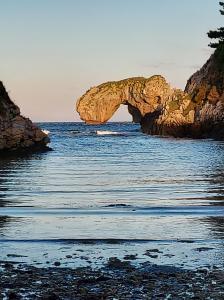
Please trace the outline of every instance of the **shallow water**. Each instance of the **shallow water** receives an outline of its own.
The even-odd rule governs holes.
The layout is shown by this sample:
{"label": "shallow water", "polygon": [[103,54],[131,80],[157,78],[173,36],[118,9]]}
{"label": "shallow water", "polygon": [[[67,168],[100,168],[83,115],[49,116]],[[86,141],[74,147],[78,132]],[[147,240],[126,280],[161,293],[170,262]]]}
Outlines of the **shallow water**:
{"label": "shallow water", "polygon": [[[17,158],[0,159],[0,259],[12,259],[7,254],[26,254],[26,258],[17,259],[31,262],[45,263],[46,257],[42,254],[48,250],[49,260],[62,259],[63,264],[70,264],[64,258],[64,253],[61,249],[66,248],[66,253],[75,252],[81,247],[94,260],[111,255],[123,256],[129,252],[138,253],[140,262],[143,256],[155,263],[181,265],[189,267],[209,264],[223,266],[224,217],[224,143],[210,140],[199,140],[152,137],[141,133],[138,125],[127,123],[110,123],[100,126],[90,126],[80,123],[43,123],[40,127],[49,131],[54,151]],[[144,252],[152,247],[161,250],[157,258],[144,256]],[[79,261],[78,256],[71,261],[75,265]],[[194,250],[201,247],[206,248],[202,251]]]}

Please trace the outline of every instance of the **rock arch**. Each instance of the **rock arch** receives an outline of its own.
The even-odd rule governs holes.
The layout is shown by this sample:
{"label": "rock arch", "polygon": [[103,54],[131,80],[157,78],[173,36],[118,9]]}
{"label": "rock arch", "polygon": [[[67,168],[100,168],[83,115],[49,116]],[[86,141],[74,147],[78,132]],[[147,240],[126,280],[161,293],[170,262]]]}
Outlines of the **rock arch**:
{"label": "rock arch", "polygon": [[154,76],[149,78],[139,77],[122,80],[120,81],[108,82],[92,88],[85,93],[77,102],[77,109],[81,119],[90,124],[99,124],[107,122],[114,114],[121,104],[128,106],[128,110],[132,117],[134,122],[141,122],[141,119],[147,114],[156,110],[167,101],[168,98],[172,95],[173,91],[162,76]]}
{"label": "rock arch", "polygon": [[194,123],[195,111],[190,96],[186,93],[178,89],[171,88],[164,78],[158,74],[149,78],[139,77],[131,78],[119,81],[110,82],[104,83],[87,91],[77,102],[76,107],[81,119],[90,124],[101,124],[107,122],[114,114],[121,104],[127,105],[129,113],[132,115],[133,121],[141,124],[142,131],[146,133],[152,134],[184,136],[190,125]]}

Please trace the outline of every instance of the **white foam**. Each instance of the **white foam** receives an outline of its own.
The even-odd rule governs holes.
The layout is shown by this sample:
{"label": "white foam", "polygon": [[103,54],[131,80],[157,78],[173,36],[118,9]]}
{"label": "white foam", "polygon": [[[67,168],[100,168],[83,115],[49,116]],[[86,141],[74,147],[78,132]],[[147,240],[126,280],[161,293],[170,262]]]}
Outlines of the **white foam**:
{"label": "white foam", "polygon": [[111,131],[101,131],[97,130],[96,133],[98,135],[116,135],[123,134],[121,132]]}
{"label": "white foam", "polygon": [[41,131],[47,135],[49,135],[50,131],[42,129],[44,130]]}

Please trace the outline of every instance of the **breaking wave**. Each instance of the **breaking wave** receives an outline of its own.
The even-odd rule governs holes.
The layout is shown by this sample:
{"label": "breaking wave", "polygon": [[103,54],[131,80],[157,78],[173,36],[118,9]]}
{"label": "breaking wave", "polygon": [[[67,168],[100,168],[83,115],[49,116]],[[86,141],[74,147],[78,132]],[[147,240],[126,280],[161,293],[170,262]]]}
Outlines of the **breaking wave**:
{"label": "breaking wave", "polygon": [[48,130],[43,129],[42,132],[46,134],[47,135],[51,134],[50,133],[50,131]]}
{"label": "breaking wave", "polygon": [[101,130],[97,130],[96,133],[98,135],[124,135],[128,133],[114,131],[103,130],[105,131]]}

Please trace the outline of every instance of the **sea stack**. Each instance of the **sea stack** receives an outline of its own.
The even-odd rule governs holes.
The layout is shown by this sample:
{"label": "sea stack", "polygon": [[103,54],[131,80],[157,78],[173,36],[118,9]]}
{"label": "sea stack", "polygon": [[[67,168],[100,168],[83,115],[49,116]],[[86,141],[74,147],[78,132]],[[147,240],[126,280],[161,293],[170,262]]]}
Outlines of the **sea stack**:
{"label": "sea stack", "polygon": [[32,122],[30,119],[24,117],[20,114],[20,110],[18,106],[13,103],[8,94],[2,82],[0,80],[0,153],[4,154],[11,153],[41,150],[47,149],[47,145],[50,141],[48,135],[46,134],[34,124]]}
{"label": "sea stack", "polygon": [[224,46],[220,46],[210,58],[204,66],[189,79],[184,91],[172,88],[161,75],[156,75],[149,78],[140,77],[104,83],[87,91],[77,102],[76,107],[81,119],[90,124],[101,124],[106,122],[110,119],[121,104],[127,105],[134,122],[140,123],[142,131],[147,134],[179,137],[202,138],[213,138],[224,139],[224,133]]}
{"label": "sea stack", "polygon": [[156,75],[149,78],[140,77],[127,79],[115,82],[108,82],[92,88],[83,95],[77,102],[77,111],[79,112],[81,119],[90,124],[99,124],[104,123],[109,120],[121,104],[127,105],[129,113],[133,116],[133,122],[141,123],[141,127],[143,132],[150,134],[181,136],[183,135],[183,127],[187,127],[194,122],[194,111],[191,107],[191,99],[189,95],[179,89],[173,89],[167,82],[163,76]]}

